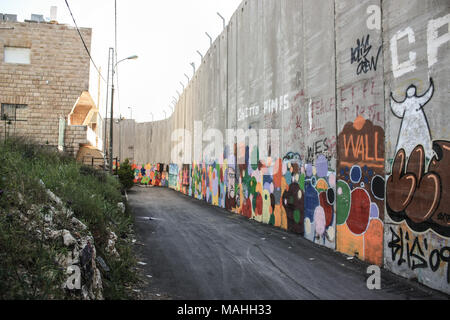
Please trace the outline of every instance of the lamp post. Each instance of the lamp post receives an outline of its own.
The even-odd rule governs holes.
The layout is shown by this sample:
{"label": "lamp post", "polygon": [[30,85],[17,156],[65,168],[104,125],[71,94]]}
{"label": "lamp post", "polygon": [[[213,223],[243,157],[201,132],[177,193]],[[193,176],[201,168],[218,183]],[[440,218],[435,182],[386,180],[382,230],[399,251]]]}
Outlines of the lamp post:
{"label": "lamp post", "polygon": [[209,32],[205,32],[205,33],[210,40],[210,46],[211,46],[213,41],[212,38],[208,33]]}
{"label": "lamp post", "polygon": [[193,68],[193,78],[195,76],[195,72],[196,70],[194,61],[193,63],[192,61],[191,65]]}
{"label": "lamp post", "polygon": [[223,22],[223,29],[225,29],[226,24],[225,19],[218,11],[217,14],[222,20]]}
{"label": "lamp post", "polygon": [[114,95],[114,76],[115,70],[118,64],[123,61],[128,60],[133,60],[138,58],[137,54],[132,56],[128,57],[119,61],[113,65],[112,72],[112,78],[111,99],[111,109],[110,116],[111,114],[110,125],[110,144],[109,148],[110,158],[110,172],[112,175],[113,171],[113,115]]}
{"label": "lamp post", "polygon": [[197,50],[197,52],[200,56],[201,57],[201,61],[203,61],[203,56],[201,52]]}

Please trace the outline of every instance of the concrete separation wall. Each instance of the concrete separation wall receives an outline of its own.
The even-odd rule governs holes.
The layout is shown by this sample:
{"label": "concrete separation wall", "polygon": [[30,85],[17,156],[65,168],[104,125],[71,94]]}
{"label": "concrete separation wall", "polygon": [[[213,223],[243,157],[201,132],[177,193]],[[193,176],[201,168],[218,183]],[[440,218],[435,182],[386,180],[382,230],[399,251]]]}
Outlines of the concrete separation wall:
{"label": "concrete separation wall", "polygon": [[134,160],[137,183],[167,186],[191,196],[255,220],[295,232],[316,243],[380,266],[450,294],[450,134],[449,127],[450,3],[445,0],[356,1],[352,0],[321,1],[295,0],[246,0],[241,3],[224,31],[214,42],[180,98],[173,114],[167,120],[149,123],[120,122],[115,132],[121,132],[121,138],[114,136],[116,156]]}

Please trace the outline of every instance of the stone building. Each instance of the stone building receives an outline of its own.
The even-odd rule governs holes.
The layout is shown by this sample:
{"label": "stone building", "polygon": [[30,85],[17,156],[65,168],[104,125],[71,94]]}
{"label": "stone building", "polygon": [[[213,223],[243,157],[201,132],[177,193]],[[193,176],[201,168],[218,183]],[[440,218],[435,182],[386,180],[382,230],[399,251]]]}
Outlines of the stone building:
{"label": "stone building", "polygon": [[[51,23],[40,20],[17,22],[13,15],[0,15],[0,98],[1,108],[0,137],[16,135],[28,137],[40,144],[62,149],[76,156],[80,148],[84,145],[98,147],[102,144],[95,138],[88,139],[88,135],[92,135],[92,130],[96,135],[98,128],[97,123],[101,124],[93,99],[88,99],[90,60],[76,28],[53,21]],[[70,117],[74,118],[73,113],[77,111],[76,105],[84,101],[88,101],[96,117],[92,117],[93,113],[88,111],[85,116],[89,115],[89,123],[78,117],[74,124],[70,124]],[[90,49],[92,29],[88,28],[80,28],[80,32],[88,48]],[[86,111],[86,107],[78,109]],[[94,145],[89,141],[97,141]]]}

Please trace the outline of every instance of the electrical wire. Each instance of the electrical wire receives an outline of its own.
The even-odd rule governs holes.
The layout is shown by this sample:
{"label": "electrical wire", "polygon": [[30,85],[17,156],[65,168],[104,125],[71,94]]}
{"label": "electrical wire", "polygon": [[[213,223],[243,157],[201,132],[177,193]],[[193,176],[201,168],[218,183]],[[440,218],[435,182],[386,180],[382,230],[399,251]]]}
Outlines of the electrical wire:
{"label": "electrical wire", "polygon": [[[115,69],[116,81],[116,92],[117,96],[119,113],[119,118],[121,115],[121,106],[120,99],[119,82],[119,78],[118,67],[117,65]],[[117,0],[114,1],[115,21],[115,48],[114,46],[115,54],[115,58],[116,64],[118,60],[117,57],[118,57],[117,50]]]}
{"label": "electrical wire", "polygon": [[65,2],[66,4],[73,21],[77,30],[81,40],[88,55],[95,68],[102,79],[106,84],[106,81],[94,61],[92,57],[81,33],[73,15],[67,0],[65,0]]}

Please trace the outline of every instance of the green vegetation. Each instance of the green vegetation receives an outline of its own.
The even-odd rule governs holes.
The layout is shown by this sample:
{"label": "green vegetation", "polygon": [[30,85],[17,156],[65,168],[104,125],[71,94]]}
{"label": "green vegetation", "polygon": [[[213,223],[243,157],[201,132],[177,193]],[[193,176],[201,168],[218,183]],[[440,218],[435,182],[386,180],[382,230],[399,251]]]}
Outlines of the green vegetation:
{"label": "green vegetation", "polygon": [[129,190],[134,184],[134,178],[135,178],[133,169],[132,169],[128,159],[126,159],[120,166],[118,170],[118,176],[121,183],[124,189]]}
{"label": "green vegetation", "polygon": [[[49,239],[44,236],[45,225],[43,221],[47,211],[53,210],[46,188],[62,200],[64,206],[73,211],[73,216],[86,225],[93,237],[97,257],[102,257],[111,271],[102,275],[103,295],[104,299],[129,299],[132,293],[130,287],[138,281],[138,277],[134,269],[136,262],[131,249],[132,218],[126,208],[124,214],[117,203],[124,202],[119,181],[111,175],[77,163],[72,157],[52,151],[20,139],[13,139],[0,144],[0,299],[71,299],[80,297],[61,287],[67,277],[66,270],[56,263],[58,255],[67,253],[67,247],[60,241]],[[118,255],[112,253],[107,248],[112,230],[117,237],[115,245]],[[57,225],[58,229],[68,229],[71,222],[68,218],[58,220]],[[37,215],[29,212],[34,212],[39,208]],[[44,183],[45,188],[41,185],[40,180]]]}

